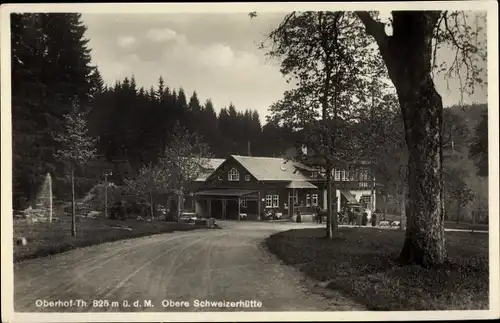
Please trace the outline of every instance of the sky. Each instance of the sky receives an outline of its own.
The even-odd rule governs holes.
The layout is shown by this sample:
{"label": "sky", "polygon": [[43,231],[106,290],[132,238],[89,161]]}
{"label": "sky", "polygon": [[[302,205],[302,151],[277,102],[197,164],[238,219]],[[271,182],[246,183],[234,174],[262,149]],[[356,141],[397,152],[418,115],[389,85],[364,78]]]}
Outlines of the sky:
{"label": "sky", "polygon": [[[182,87],[189,98],[195,89],[202,104],[208,97],[213,101],[216,111],[233,103],[236,109],[242,111],[246,109],[258,110],[263,122],[271,104],[281,98],[283,94],[289,87],[279,69],[279,62],[270,60],[265,55],[265,51],[258,48],[258,44],[265,39],[267,33],[279,24],[286,13],[262,13],[255,19],[250,19],[247,13],[236,13],[136,14],[93,14],[87,13],[82,15],[83,23],[88,27],[86,33],[92,53],[93,64],[98,65],[106,83],[111,84],[128,76],[134,75],[138,85],[148,88],[152,85],[156,87],[160,74],[164,79],[167,86],[177,89]],[[436,86],[442,97],[444,106],[448,106],[459,103],[460,99],[457,80],[447,84],[442,75],[435,77]],[[487,102],[487,89],[479,89],[471,96],[464,96],[464,103],[480,103]],[[439,53],[438,60],[446,60],[451,57],[451,50],[444,50]]]}

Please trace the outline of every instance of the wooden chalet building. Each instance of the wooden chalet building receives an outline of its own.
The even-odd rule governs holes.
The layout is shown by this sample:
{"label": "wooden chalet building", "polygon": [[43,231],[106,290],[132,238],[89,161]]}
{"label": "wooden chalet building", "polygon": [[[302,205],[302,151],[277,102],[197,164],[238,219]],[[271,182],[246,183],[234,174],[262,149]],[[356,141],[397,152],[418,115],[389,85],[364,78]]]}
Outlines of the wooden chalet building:
{"label": "wooden chalet building", "polygon": [[200,216],[228,219],[238,219],[240,214],[246,214],[248,219],[257,219],[267,210],[274,210],[281,213],[285,216],[292,216],[293,205],[300,205],[301,200],[306,205],[312,207],[321,205],[320,191],[315,182],[323,182],[319,171],[293,161],[288,161],[283,158],[256,157],[232,155],[224,161],[208,176],[198,185],[194,195],[196,213]]}
{"label": "wooden chalet building", "polygon": [[[210,159],[207,166],[203,168],[202,173],[192,185],[192,196],[187,201],[187,207],[193,209],[199,217],[213,217],[223,219],[239,219],[241,214],[245,214],[248,219],[260,219],[269,209],[282,213],[283,217],[291,217],[294,213],[294,208],[301,206],[301,212],[313,212],[318,207],[327,208],[327,195],[325,173],[320,169],[311,167],[301,163],[283,158],[258,157],[233,155],[226,159]],[[345,170],[335,170],[332,174],[336,189],[336,208],[340,211],[341,207],[347,203],[359,203],[367,209],[372,209],[371,202],[375,205],[377,190],[369,175],[369,169],[364,163]]]}

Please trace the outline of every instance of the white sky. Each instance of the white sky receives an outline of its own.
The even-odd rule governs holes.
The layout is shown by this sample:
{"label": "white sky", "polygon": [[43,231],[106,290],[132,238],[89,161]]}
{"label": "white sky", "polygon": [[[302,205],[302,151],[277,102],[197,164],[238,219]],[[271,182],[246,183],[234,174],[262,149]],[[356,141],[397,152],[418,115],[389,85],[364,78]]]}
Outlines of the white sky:
{"label": "white sky", "polygon": [[[278,24],[285,15],[280,13],[262,13],[255,19],[250,19],[246,13],[200,14],[187,14],[82,14],[83,22],[88,28],[86,36],[90,39],[89,46],[92,50],[93,63],[98,65],[106,83],[112,84],[117,80],[134,74],[138,85],[148,88],[152,85],[156,87],[158,78],[161,74],[169,87],[177,89],[182,86],[189,97],[195,89],[201,102],[211,98],[217,111],[233,102],[237,110],[254,109],[259,112],[263,121],[269,106],[275,101],[280,99],[288,86],[279,71],[279,63],[266,61],[265,51],[257,49],[257,44],[265,38],[265,34]],[[444,106],[448,106],[459,102],[458,81],[452,81],[449,90],[443,76],[437,76],[434,81],[443,99]],[[474,95],[464,97],[464,103],[476,102],[480,103],[487,102],[487,89],[476,89]],[[451,58],[451,50],[443,50],[437,58],[441,60]]]}

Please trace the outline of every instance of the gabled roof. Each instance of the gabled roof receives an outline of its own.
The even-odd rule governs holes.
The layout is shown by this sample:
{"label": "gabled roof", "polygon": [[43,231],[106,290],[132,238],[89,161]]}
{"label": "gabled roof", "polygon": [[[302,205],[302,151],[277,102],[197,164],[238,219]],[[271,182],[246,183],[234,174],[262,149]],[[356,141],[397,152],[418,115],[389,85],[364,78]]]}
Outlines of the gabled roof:
{"label": "gabled roof", "polygon": [[181,157],[181,159],[193,159],[204,169],[209,169],[214,170],[227,159],[215,158],[208,158],[196,156],[192,157]]}
{"label": "gabled roof", "polygon": [[237,161],[255,177],[258,181],[307,181],[311,179],[298,171],[297,168],[307,169],[308,167],[297,162],[289,160],[288,161],[284,158],[259,157],[232,155],[231,157]]}
{"label": "gabled roof", "polygon": [[218,168],[226,159],[218,158],[209,158],[211,159],[207,159],[207,165],[203,168],[214,170]]}
{"label": "gabled roof", "polygon": [[202,166],[200,165],[201,166],[203,170],[199,175],[195,181],[205,181],[214,171],[216,169],[227,159],[215,158],[208,158],[210,159],[206,159],[206,164]]}

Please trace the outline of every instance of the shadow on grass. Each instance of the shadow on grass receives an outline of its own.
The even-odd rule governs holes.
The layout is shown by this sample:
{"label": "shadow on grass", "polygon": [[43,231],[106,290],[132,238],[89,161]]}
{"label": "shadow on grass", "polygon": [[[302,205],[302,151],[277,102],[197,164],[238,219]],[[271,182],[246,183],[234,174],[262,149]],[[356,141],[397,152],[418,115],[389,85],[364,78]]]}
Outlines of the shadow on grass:
{"label": "shadow on grass", "polygon": [[488,235],[459,232],[450,232],[446,234],[449,259],[447,263],[430,269],[425,269],[419,266],[401,266],[395,261],[403,244],[404,233],[399,231],[381,230],[364,230],[356,228],[341,228],[338,236],[331,240],[324,238],[324,229],[306,229],[292,230],[275,234],[268,238],[266,242],[268,249],[287,264],[296,266],[307,275],[317,280],[329,282],[328,287],[341,292],[346,296],[363,304],[370,310],[445,310],[488,309],[489,274],[488,269]]}

